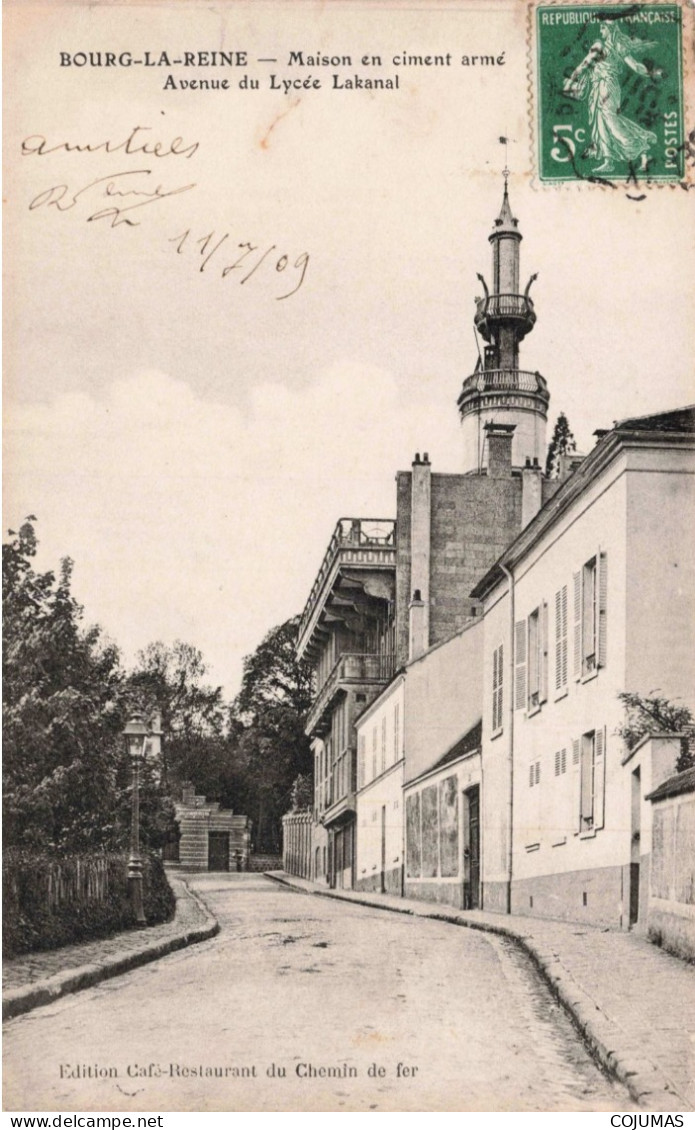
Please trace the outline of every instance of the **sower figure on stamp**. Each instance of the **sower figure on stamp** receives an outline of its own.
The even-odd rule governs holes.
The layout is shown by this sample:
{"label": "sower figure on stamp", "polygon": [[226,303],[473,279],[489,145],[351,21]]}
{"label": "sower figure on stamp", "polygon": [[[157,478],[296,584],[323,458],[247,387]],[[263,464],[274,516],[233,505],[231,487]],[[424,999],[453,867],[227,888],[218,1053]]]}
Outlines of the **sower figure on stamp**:
{"label": "sower figure on stamp", "polygon": [[584,156],[602,158],[602,163],[596,167],[595,172],[611,172],[617,162],[640,162],[640,168],[646,169],[649,149],[657,143],[656,134],[621,114],[621,77],[626,66],[636,73],[657,80],[663,73],[657,69],[650,69],[635,56],[655,46],[653,42],[630,37],[618,27],[616,21],[603,21],[600,28],[601,39],[594,43],[588,53],[564,84],[563,92],[576,100],[587,99],[592,142]]}

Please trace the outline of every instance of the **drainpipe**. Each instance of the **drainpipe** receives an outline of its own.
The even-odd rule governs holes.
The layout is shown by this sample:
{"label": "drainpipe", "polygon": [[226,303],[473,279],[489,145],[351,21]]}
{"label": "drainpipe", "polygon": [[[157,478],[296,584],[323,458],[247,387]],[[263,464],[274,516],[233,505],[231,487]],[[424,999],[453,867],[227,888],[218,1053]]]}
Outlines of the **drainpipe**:
{"label": "drainpipe", "polygon": [[511,914],[511,898],[513,867],[513,825],[514,747],[514,706],[515,684],[515,594],[513,573],[504,565],[500,563],[500,567],[507,578],[509,583],[510,609],[510,651],[509,708],[509,740],[508,747],[509,781],[508,820],[509,833],[507,913]]}

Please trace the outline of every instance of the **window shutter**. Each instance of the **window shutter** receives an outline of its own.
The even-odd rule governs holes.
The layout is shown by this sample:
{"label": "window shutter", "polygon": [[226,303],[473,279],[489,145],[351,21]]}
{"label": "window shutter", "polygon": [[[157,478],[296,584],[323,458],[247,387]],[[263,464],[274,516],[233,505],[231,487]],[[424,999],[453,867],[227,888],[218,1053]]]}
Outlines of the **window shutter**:
{"label": "window shutter", "polygon": [[595,734],[594,755],[594,803],[593,807],[594,829],[600,829],[604,827],[605,819],[605,772],[606,750],[606,728],[596,728]]}
{"label": "window shutter", "polygon": [[573,821],[575,834],[581,830],[581,761],[580,750],[581,746],[580,739],[573,739],[572,744],[572,783],[573,805]]}
{"label": "window shutter", "polygon": [[365,780],[366,743],[364,735],[361,735],[359,739],[358,775],[358,787],[363,787]]}
{"label": "window shutter", "polygon": [[539,637],[539,702],[546,702],[548,698],[548,605],[545,601],[541,603],[540,612]]}
{"label": "window shutter", "polygon": [[555,595],[555,690],[559,691],[563,685],[562,678],[562,590],[558,590]]}
{"label": "window shutter", "polygon": [[516,710],[526,707],[526,620],[516,622],[515,629],[515,688]]}
{"label": "window shutter", "polygon": [[574,623],[573,654],[573,671],[575,680],[579,680],[581,676],[582,642],[582,579],[581,572],[573,573],[573,601]]}
{"label": "window shutter", "polygon": [[598,616],[597,620],[598,628],[597,665],[603,668],[606,664],[607,651],[607,553],[599,553],[597,556],[598,578],[597,590],[598,594]]}
{"label": "window shutter", "polygon": [[503,644],[498,647],[498,672],[497,695],[497,725],[500,729],[503,725],[503,693],[504,671],[503,662],[504,664],[504,653]]}
{"label": "window shutter", "polygon": [[554,756],[554,767],[555,776],[558,776],[560,773],[560,751],[557,751]]}
{"label": "window shutter", "polygon": [[534,786],[535,769],[533,761],[529,767],[529,786],[532,787]]}
{"label": "window shutter", "polygon": [[492,692],[492,730],[493,732],[498,728],[497,715],[497,696],[498,674],[498,649],[494,649],[493,654],[493,669]]}

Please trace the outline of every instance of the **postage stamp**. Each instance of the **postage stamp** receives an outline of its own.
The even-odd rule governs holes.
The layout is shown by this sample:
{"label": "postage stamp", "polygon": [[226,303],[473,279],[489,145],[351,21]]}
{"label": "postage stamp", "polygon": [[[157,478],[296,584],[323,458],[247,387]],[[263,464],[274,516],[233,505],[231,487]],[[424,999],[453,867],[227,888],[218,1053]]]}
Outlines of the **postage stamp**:
{"label": "postage stamp", "polygon": [[682,179],[685,167],[681,8],[676,4],[650,3],[622,5],[539,5],[535,12],[536,65],[537,163],[541,182],[583,181],[601,179],[669,182]]}

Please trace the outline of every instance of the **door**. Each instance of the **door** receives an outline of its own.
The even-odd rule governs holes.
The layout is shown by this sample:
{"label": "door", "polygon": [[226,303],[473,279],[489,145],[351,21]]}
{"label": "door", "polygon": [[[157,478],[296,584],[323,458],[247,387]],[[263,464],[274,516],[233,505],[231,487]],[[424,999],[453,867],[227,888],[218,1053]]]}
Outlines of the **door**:
{"label": "door", "polygon": [[208,833],[208,871],[229,871],[229,832],[211,832]]}
{"label": "door", "polygon": [[464,858],[463,875],[464,879],[463,902],[464,909],[478,909],[480,905],[480,816],[479,785],[464,791],[463,797],[464,827]]}
{"label": "door", "polygon": [[381,813],[381,872],[380,887],[381,893],[386,893],[386,806],[382,804]]}
{"label": "door", "polygon": [[639,900],[641,837],[641,772],[639,767],[631,773],[631,835],[630,868],[629,911],[629,925],[633,926],[637,923],[639,916]]}

